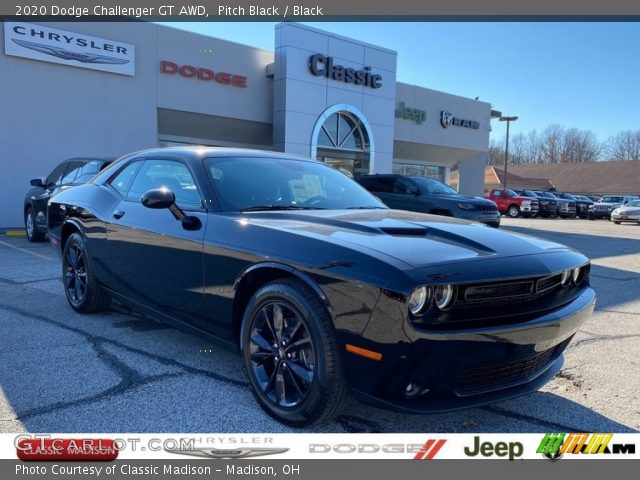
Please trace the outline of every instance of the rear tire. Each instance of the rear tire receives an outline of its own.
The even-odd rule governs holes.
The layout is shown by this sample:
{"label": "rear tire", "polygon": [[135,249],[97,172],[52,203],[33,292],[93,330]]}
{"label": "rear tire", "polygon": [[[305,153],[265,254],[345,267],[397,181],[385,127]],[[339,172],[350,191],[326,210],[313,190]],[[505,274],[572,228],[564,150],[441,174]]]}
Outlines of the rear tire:
{"label": "rear tire", "polygon": [[266,284],[253,295],[244,312],[240,337],[244,367],[254,396],[263,410],[278,421],[291,426],[300,427],[327,422],[336,417],[346,406],[350,397],[344,369],[342,355],[336,337],[333,322],[324,304],[312,290],[299,280],[283,279]]}
{"label": "rear tire", "polygon": [[84,239],[80,233],[76,232],[69,237],[64,246],[62,266],[63,282],[67,299],[72,308],[80,313],[88,314],[102,311],[108,308],[110,303],[110,298],[96,279]]}
{"label": "rear tire", "polygon": [[621,222],[619,221],[613,221],[613,223],[617,225],[621,224]]}
{"label": "rear tire", "polygon": [[45,234],[37,230],[36,222],[34,213],[32,208],[28,208],[25,214],[25,230],[27,238],[29,242],[41,242],[45,240]]}

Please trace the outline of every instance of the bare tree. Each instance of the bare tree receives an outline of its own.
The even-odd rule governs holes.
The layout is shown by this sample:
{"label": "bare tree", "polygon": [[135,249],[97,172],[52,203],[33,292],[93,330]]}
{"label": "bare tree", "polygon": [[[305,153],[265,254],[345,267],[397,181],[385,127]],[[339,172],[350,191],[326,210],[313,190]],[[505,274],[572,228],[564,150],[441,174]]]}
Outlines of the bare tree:
{"label": "bare tree", "polygon": [[611,158],[615,160],[640,160],[640,130],[629,130],[620,132],[614,136],[610,137],[606,143],[604,149],[609,156]]}

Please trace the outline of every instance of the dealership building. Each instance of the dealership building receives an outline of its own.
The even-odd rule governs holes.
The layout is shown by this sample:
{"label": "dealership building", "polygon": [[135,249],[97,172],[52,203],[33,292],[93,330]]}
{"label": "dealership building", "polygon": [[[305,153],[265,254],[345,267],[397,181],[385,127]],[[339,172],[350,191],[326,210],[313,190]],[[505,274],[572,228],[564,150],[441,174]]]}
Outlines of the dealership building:
{"label": "dealership building", "polygon": [[491,107],[488,103],[403,83],[395,78],[398,52],[298,24],[277,24],[273,52],[151,23],[134,22],[34,23],[6,21],[0,39],[0,154],[4,174],[0,176],[0,229],[23,225],[23,200],[31,178],[46,176],[62,159],[85,156],[114,156],[151,147],[195,144],[266,149],[313,157],[357,178],[366,173],[398,173],[429,176],[448,182],[452,167],[458,168],[460,193],[482,195],[490,132]]}

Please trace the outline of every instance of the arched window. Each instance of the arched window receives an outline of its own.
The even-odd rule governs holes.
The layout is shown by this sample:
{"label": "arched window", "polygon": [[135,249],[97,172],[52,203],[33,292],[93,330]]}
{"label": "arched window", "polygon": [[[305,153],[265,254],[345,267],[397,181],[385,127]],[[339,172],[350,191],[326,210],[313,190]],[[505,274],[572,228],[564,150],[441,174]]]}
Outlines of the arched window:
{"label": "arched window", "polygon": [[363,152],[369,151],[370,146],[367,133],[360,120],[348,112],[341,111],[331,114],[325,121],[320,130],[317,143],[318,147],[333,149],[358,151]]}
{"label": "arched window", "polygon": [[337,104],[326,110],[318,119],[312,135],[311,156],[336,168],[352,178],[357,178],[370,172],[370,166],[374,152],[373,139],[371,135],[371,128],[360,111],[351,105],[345,104]]}

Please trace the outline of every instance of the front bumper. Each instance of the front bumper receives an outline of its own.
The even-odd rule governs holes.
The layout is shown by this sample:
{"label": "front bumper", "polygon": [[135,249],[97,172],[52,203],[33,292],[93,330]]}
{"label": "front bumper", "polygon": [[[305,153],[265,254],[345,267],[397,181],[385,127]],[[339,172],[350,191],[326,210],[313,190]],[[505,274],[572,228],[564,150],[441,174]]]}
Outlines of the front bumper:
{"label": "front bumper", "polygon": [[592,209],[588,211],[588,217],[591,218],[597,219],[604,218],[610,218],[611,216],[612,210],[598,210]]}
{"label": "front bumper", "polygon": [[496,210],[495,212],[485,212],[461,211],[457,218],[462,218],[468,220],[486,224],[495,227],[499,227],[501,217],[500,213]]}
{"label": "front bumper", "polygon": [[[588,287],[572,301],[559,309],[526,322],[473,329],[426,331],[405,325],[407,342],[399,342],[393,345],[369,345],[372,349],[385,348],[381,362],[361,359],[347,361],[348,374],[355,396],[364,402],[389,409],[415,413],[435,413],[473,407],[512,398],[536,391],[556,375],[562,366],[562,353],[580,327],[592,312],[595,305],[595,292]],[[414,394],[409,397],[406,393],[409,385],[414,387]]]}
{"label": "front bumper", "polygon": [[640,221],[640,215],[617,214],[613,213],[612,213],[610,218],[612,221],[629,222],[636,222]]}

